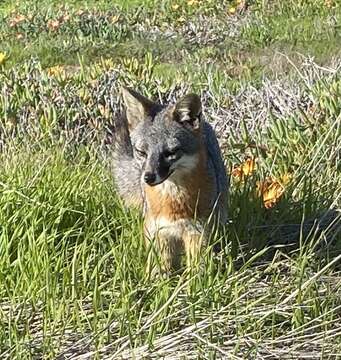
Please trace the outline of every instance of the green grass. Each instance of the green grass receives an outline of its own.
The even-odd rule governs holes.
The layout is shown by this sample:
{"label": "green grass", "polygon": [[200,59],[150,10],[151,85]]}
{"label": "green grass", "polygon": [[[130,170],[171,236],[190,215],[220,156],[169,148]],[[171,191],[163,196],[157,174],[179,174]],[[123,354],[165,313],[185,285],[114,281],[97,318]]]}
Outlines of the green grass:
{"label": "green grass", "polygon": [[[207,341],[226,352],[253,356],[266,350],[262,347],[276,347],[287,337],[299,347],[307,344],[304,337],[314,329],[314,337],[319,349],[341,351],[331,337],[337,334],[340,283],[334,273],[337,263],[331,264],[335,254],[318,259],[314,251],[328,230],[319,235],[300,239],[300,247],[289,257],[279,248],[271,261],[263,263],[269,249],[257,253],[237,242],[247,240],[251,243],[259,240],[259,232],[248,236],[245,232],[250,216],[254,218],[253,225],[260,224],[265,214],[259,203],[252,205],[247,194],[251,189],[248,185],[242,191],[233,185],[231,199],[233,215],[239,212],[227,235],[231,243],[214,259],[210,250],[205,257],[206,271],[187,277],[172,277],[168,279],[150,279],[145,270],[147,253],[143,246],[140,219],[133,213],[126,213],[115,196],[110,177],[101,164],[90,154],[77,154],[76,161],[65,160],[65,153],[59,149],[53,148],[42,153],[19,147],[14,154],[12,149],[2,155],[0,184],[2,193],[0,206],[1,236],[1,348],[4,357],[20,359],[42,357],[55,358],[62,352],[74,354],[96,350],[113,354],[117,351],[147,345],[162,351],[164,336],[172,334],[172,348],[177,349],[177,341],[188,343],[192,351],[207,358],[206,350],[213,357],[221,355],[220,350],[207,348]],[[296,209],[296,215],[286,213],[287,204],[268,217],[267,226],[274,225],[278,214],[285,218],[300,221],[302,209]],[[195,323],[193,330],[198,337],[186,338],[186,334]],[[253,341],[247,346],[243,339],[252,337]],[[235,245],[237,252],[233,256],[232,249]],[[239,345],[234,336],[241,340]],[[300,197],[306,195],[303,189]],[[91,346],[84,348],[84,342]],[[313,205],[306,201],[306,206]]]}
{"label": "green grass", "polygon": [[[197,53],[200,59],[207,57],[217,67],[224,66],[229,59],[242,59],[242,65],[250,68],[248,57],[252,58],[251,73],[256,77],[269,67],[273,52],[279,51],[289,53],[299,52],[307,56],[313,56],[318,60],[328,64],[331,56],[340,55],[340,30],[341,10],[339,4],[327,7],[323,0],[308,2],[287,1],[284,5],[280,2],[269,3],[261,1],[250,1],[246,12],[235,16],[228,16],[228,10],[234,3],[230,1],[220,2],[211,1],[206,3],[200,2],[189,5],[185,2],[179,2],[179,8],[172,7],[177,3],[166,0],[161,2],[147,1],[78,2],[72,0],[62,7],[56,2],[50,0],[43,3],[34,1],[23,2],[14,7],[13,3],[5,1],[0,12],[0,51],[8,53],[7,66],[29,59],[33,56],[39,58],[44,67],[60,64],[78,64],[78,56],[83,56],[89,64],[103,57],[119,59],[134,56],[142,56],[147,52],[152,52],[157,63],[172,62],[189,65],[197,64],[190,54]],[[60,20],[56,29],[49,27],[49,22]],[[13,25],[17,15],[24,15],[25,19]],[[264,65],[264,52],[271,58]],[[208,47],[212,49],[210,54],[205,55]]]}
{"label": "green grass", "polygon": [[[328,8],[322,0],[310,2],[250,1],[248,9],[227,19],[227,10],[233,3],[208,1],[194,5],[184,4],[174,11],[171,1],[150,2],[142,9],[142,1],[120,2],[68,2],[69,21],[55,32],[46,29],[46,22],[65,13],[55,1],[21,2],[14,10],[21,14],[37,13],[32,23],[25,21],[17,30],[9,26],[13,2],[3,1],[0,8],[0,52],[6,51],[8,57],[0,66],[0,354],[1,359],[153,358],[293,358],[334,359],[341,356],[341,271],[340,202],[341,75],[333,68],[332,56],[340,60],[339,35],[340,5]],[[230,224],[220,233],[212,235],[210,246],[203,252],[202,270],[164,278],[151,276],[145,269],[149,251],[144,246],[141,214],[125,209],[117,196],[109,168],[110,160],[103,144],[107,126],[120,108],[119,90],[122,85],[129,85],[156,99],[172,100],[188,90],[202,94],[206,119],[216,124],[228,171],[251,156],[257,160],[257,169],[243,180],[232,175],[229,203]],[[266,209],[257,192],[258,183],[270,177],[281,181],[289,175],[290,181],[284,184],[284,194],[272,209]],[[188,22],[204,28],[193,35],[185,29]],[[75,13],[84,7],[90,10],[89,18]],[[306,64],[309,55],[314,55],[319,64]],[[14,38],[17,31],[23,32],[24,40]],[[174,31],[175,37],[163,36],[166,30]],[[220,33],[237,30],[221,40]],[[109,20],[118,13],[121,19],[113,23]]]}

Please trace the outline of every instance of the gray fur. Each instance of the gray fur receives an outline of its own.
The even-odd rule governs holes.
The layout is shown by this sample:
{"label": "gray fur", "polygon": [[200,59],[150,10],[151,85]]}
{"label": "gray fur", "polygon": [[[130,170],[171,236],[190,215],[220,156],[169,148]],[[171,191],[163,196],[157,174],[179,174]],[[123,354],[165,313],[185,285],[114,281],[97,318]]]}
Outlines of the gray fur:
{"label": "gray fur", "polygon": [[[169,164],[165,154],[171,153],[175,150],[174,159],[187,155],[191,156],[197,154],[203,141],[207,150],[207,170],[214,186],[215,197],[211,199],[212,203],[207,205],[219,213],[219,221],[224,224],[227,220],[227,200],[228,182],[224,165],[219,146],[214,131],[210,125],[201,119],[201,107],[200,98],[195,95],[188,95],[179,100],[176,104],[163,107],[147,101],[140,94],[136,100],[135,109],[126,109],[130,117],[117,119],[114,131],[113,148],[113,171],[118,191],[127,204],[133,204],[141,207],[143,201],[142,184],[144,175],[148,172],[155,171],[161,182],[168,177]],[[126,106],[130,106],[135,102],[134,98],[135,92],[125,90]],[[137,105],[142,98],[144,106]],[[199,136],[194,131],[200,131]],[[163,166],[168,169],[163,172]],[[135,120],[140,116],[140,121]]]}
{"label": "gray fur", "polygon": [[124,201],[126,205],[136,207],[142,209],[143,203],[141,187],[141,169],[133,155],[133,150],[127,124],[126,118],[122,117],[117,117],[110,128],[110,137],[112,162],[111,163],[116,187],[120,196]]}
{"label": "gray fur", "polygon": [[227,197],[229,185],[229,181],[226,172],[225,167],[218,142],[214,131],[212,127],[208,122],[204,122],[204,132],[207,150],[208,152],[208,170],[209,174],[214,174],[216,185],[216,189],[217,197],[219,197],[217,205],[220,218],[219,219],[220,223],[225,224],[228,220],[227,203],[228,199]]}

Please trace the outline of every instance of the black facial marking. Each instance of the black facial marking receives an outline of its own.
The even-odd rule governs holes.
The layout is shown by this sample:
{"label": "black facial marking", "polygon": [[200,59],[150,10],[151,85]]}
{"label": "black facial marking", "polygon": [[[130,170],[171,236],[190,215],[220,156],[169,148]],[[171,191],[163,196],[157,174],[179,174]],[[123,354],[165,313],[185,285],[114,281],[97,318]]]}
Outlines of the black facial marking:
{"label": "black facial marking", "polygon": [[163,156],[161,156],[159,160],[159,165],[158,169],[159,175],[161,178],[164,178],[168,176],[169,172],[170,165],[166,158]]}

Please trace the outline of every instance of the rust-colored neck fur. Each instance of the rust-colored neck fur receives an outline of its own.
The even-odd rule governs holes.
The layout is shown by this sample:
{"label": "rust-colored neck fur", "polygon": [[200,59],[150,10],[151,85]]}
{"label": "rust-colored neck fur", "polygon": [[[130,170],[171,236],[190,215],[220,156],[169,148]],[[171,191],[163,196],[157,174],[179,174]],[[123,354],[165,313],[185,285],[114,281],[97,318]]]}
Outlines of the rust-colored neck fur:
{"label": "rust-colored neck fur", "polygon": [[207,155],[203,149],[200,153],[199,160],[195,168],[190,172],[185,175],[176,183],[166,183],[168,185],[151,187],[146,185],[145,190],[147,205],[146,218],[163,218],[172,221],[180,219],[191,219],[195,218],[202,219],[206,219],[210,214],[211,209],[209,205],[210,193],[212,190],[212,184],[207,172]]}

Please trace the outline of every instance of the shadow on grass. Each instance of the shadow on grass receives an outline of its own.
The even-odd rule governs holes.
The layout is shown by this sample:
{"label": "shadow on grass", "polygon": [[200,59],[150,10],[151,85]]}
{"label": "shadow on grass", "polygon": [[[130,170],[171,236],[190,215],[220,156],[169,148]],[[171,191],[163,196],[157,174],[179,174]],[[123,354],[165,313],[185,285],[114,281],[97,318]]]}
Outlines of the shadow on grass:
{"label": "shadow on grass", "polygon": [[[220,250],[229,244],[232,256],[236,261],[237,268],[254,256],[257,262],[270,261],[274,258],[276,252],[279,251],[289,256],[304,252],[314,253],[316,259],[329,261],[341,253],[341,210],[332,207],[333,201],[323,203],[317,201],[313,204],[305,201],[293,201],[289,199],[283,199],[276,207],[269,209],[265,209],[260,200],[255,198],[251,199],[244,194],[232,193],[230,201],[231,205],[230,210],[231,223],[228,227],[227,232],[215,249]],[[341,269],[341,264],[335,264],[336,269]],[[244,254],[241,260],[240,251]],[[255,256],[258,252],[259,256]]]}

